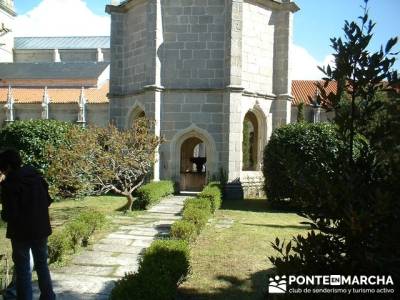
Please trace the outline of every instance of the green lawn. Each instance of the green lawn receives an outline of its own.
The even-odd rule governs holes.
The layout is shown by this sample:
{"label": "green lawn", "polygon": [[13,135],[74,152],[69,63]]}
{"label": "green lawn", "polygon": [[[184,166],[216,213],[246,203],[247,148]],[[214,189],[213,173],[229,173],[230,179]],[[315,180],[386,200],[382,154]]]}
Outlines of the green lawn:
{"label": "green lawn", "polygon": [[[279,212],[268,209],[265,200],[228,201],[227,199],[221,209],[217,211],[212,221],[203,231],[196,242],[192,245],[191,254],[192,273],[186,282],[179,287],[179,299],[261,299],[265,299],[264,292],[267,286],[267,274],[273,267],[267,258],[276,254],[270,244],[277,237],[288,240],[294,235],[305,233],[308,227],[299,223],[304,219],[293,213]],[[228,228],[218,228],[220,224],[229,224],[229,220],[233,220],[232,226]]]}
{"label": "green lawn", "polygon": [[[126,202],[126,198],[115,196],[99,196],[97,197],[87,197],[81,200],[66,200],[58,202],[54,202],[50,207],[50,216],[53,229],[64,225],[64,223],[78,215],[84,208],[93,208],[104,213],[109,216],[123,214],[118,209],[122,207]],[[0,254],[6,254],[11,259],[11,252],[10,241],[5,238],[5,223],[0,222]],[[97,233],[93,239],[96,239],[113,229],[113,225],[109,223],[109,225],[102,231]],[[4,261],[0,261],[0,291],[2,287],[2,276],[4,273]],[[138,212],[132,212],[128,214],[134,216]]]}

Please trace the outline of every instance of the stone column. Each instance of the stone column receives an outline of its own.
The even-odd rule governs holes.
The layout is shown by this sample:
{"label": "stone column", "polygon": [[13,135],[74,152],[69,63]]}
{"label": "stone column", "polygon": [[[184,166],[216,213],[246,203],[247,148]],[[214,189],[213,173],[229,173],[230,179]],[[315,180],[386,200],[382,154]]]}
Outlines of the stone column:
{"label": "stone column", "polygon": [[14,120],[14,100],[11,87],[9,84],[7,96],[7,101],[5,105],[4,104],[4,108],[6,112],[6,117],[5,122],[13,122]]}
{"label": "stone column", "polygon": [[43,93],[42,103],[41,105],[42,109],[41,118],[46,120],[49,119],[49,108],[50,98],[48,94],[47,85],[44,89],[44,95]]}
{"label": "stone column", "polygon": [[317,104],[313,106],[313,123],[318,123],[320,122],[321,106],[318,104]]}
{"label": "stone column", "polygon": [[272,108],[273,112],[273,125],[275,129],[278,126],[290,123],[291,105],[292,98],[291,93],[290,55],[292,44],[293,13],[300,9],[292,2],[285,2],[287,3],[282,3],[280,9],[274,12],[275,27],[274,48],[273,92],[278,98],[275,100]]}
{"label": "stone column", "polygon": [[77,123],[82,125],[84,128],[86,124],[86,108],[87,100],[84,94],[84,87],[82,87],[78,104],[79,106],[78,118]]}
{"label": "stone column", "polygon": [[224,128],[223,145],[223,151],[221,155],[221,159],[223,167],[227,173],[228,179],[228,184],[225,192],[228,198],[243,198],[243,191],[240,184],[240,178],[242,154],[242,148],[241,144],[242,138],[241,105],[243,89],[242,82],[242,38],[243,16],[243,0],[233,0],[231,1],[226,1],[227,8],[226,17],[226,31],[225,36],[226,46],[225,77],[226,89],[223,99]]}
{"label": "stone column", "polygon": [[97,48],[97,62],[103,62],[104,60],[104,55],[101,48]]}
{"label": "stone column", "polygon": [[54,49],[53,56],[53,62],[61,62],[61,59],[60,54],[58,49]]}
{"label": "stone column", "polygon": [[[149,2],[147,10],[149,19],[147,26],[148,28],[148,41],[147,45],[148,49],[147,56],[147,65],[151,66],[151,70],[148,70],[146,74],[146,80],[152,84],[145,86],[146,93],[153,99],[154,111],[154,116],[149,116],[146,111],[147,117],[153,117],[155,122],[154,130],[154,134],[159,137],[161,136],[161,101],[163,89],[161,85],[161,63],[158,55],[158,51],[163,42],[163,30],[162,19],[161,0],[153,0]],[[155,152],[155,162],[153,172],[153,181],[160,181],[160,150],[158,146]]]}

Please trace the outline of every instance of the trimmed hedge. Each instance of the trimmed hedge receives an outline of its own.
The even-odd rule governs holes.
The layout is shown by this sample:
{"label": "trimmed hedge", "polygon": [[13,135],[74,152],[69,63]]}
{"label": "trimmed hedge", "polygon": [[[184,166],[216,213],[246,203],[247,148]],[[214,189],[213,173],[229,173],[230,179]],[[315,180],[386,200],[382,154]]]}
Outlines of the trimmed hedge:
{"label": "trimmed hedge", "polygon": [[332,171],[332,166],[335,162],[340,146],[336,133],[334,125],[327,123],[308,123],[303,122],[286,125],[274,130],[270,140],[265,149],[264,154],[263,172],[265,179],[265,190],[268,200],[272,205],[279,206],[285,205],[296,206],[295,202],[287,200],[296,200],[307,190],[317,193],[321,188],[319,185],[319,179],[322,174],[325,176]]}
{"label": "trimmed hedge", "polygon": [[189,242],[194,240],[196,238],[197,234],[197,230],[195,224],[189,221],[185,220],[179,220],[175,222],[174,222],[171,227],[171,237],[175,239],[180,239],[185,240]]}
{"label": "trimmed hedge", "polygon": [[213,212],[211,206],[211,201],[207,198],[200,197],[198,198],[189,198],[185,200],[183,210],[185,210],[191,208],[197,208],[202,210],[207,211],[211,214]]}
{"label": "trimmed hedge", "polygon": [[213,213],[218,209],[221,207],[222,201],[221,188],[219,183],[217,182],[210,182],[203,190],[198,196],[198,198],[206,198],[210,200],[211,204],[212,213]]}
{"label": "trimmed hedge", "polygon": [[57,230],[49,237],[48,242],[48,250],[49,264],[63,261],[67,252],[71,249],[71,245],[69,241],[69,237],[67,232],[65,231],[67,230]]}
{"label": "trimmed hedge", "polygon": [[161,198],[172,194],[174,193],[174,185],[172,181],[159,181],[157,182],[152,182],[144,185],[139,188],[136,192],[138,198],[135,202],[135,208],[142,209],[146,209],[151,206],[159,202]]}
{"label": "trimmed hedge", "polygon": [[50,263],[62,262],[68,252],[75,251],[80,246],[87,247],[90,238],[94,232],[103,226],[106,222],[106,216],[102,213],[92,209],[81,212],[76,218],[69,222],[67,222],[64,228],[56,231],[49,237],[48,247]]}
{"label": "trimmed hedge", "polygon": [[157,300],[161,299],[170,300],[175,299],[177,287],[179,283],[189,272],[189,248],[187,242],[180,240],[155,240],[145,252],[139,264],[139,268],[138,273],[133,274],[129,273],[119,280],[112,291],[110,299],[115,300]]}
{"label": "trimmed hedge", "polygon": [[189,207],[183,211],[183,215],[182,219],[189,222],[193,223],[196,228],[198,235],[200,232],[205,226],[207,222],[210,215],[211,214],[207,211],[203,209],[193,207]]}

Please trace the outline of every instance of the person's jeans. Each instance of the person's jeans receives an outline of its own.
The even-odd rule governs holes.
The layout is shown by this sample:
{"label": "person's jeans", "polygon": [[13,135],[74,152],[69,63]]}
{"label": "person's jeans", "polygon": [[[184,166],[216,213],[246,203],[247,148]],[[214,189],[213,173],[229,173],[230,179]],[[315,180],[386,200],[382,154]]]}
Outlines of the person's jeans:
{"label": "person's jeans", "polygon": [[[8,285],[4,292],[3,299],[4,300],[15,300],[17,296],[16,285],[16,275],[15,268],[13,268],[12,277],[11,283]],[[31,272],[32,272],[34,265],[32,253],[30,250],[30,268]]]}
{"label": "person's jeans", "polygon": [[55,299],[50,274],[47,263],[47,238],[29,241],[20,241],[12,240],[12,249],[16,275],[17,299],[20,300],[32,300],[32,283],[31,281],[32,275],[30,267],[30,256],[29,252],[31,248],[35,267],[38,276],[39,288],[41,293],[40,298],[42,300],[51,300]]}

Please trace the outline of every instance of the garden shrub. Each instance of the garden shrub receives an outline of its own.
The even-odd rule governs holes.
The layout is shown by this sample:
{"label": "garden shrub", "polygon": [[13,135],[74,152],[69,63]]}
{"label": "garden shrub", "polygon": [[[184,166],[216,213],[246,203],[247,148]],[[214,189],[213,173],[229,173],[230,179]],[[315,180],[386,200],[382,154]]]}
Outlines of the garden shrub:
{"label": "garden shrub", "polygon": [[[91,170],[92,165],[88,163],[85,159],[89,156],[92,162],[95,162],[95,151],[94,138],[90,139],[91,135],[91,128],[71,127],[66,134],[66,139],[68,142],[56,147],[49,145],[46,149],[46,153],[50,161],[50,164],[45,175],[52,180],[50,189],[51,195],[62,198],[81,198],[95,193],[95,186],[92,179],[93,174],[87,174],[87,170]],[[78,144],[78,141],[84,145]]]}
{"label": "garden shrub", "polygon": [[106,223],[106,218],[104,214],[95,210],[89,209],[81,213],[74,219],[66,223],[64,228],[56,231],[49,237],[48,247],[49,255],[49,263],[61,262],[66,254],[71,250],[75,251],[80,246],[87,246],[89,240],[95,231],[101,228]]}
{"label": "garden shrub", "polygon": [[151,206],[159,202],[161,198],[172,194],[174,193],[174,185],[172,181],[164,181],[152,182],[144,185],[137,190],[136,194],[138,198],[136,201],[135,208],[146,209]]}
{"label": "garden shrub", "polygon": [[9,123],[0,129],[0,147],[5,148],[12,148],[19,150],[24,164],[28,164],[34,166],[42,172],[45,173],[50,163],[45,152],[46,147],[50,144],[56,148],[66,142],[66,134],[71,127],[76,125],[66,122],[54,120],[30,120],[26,121],[17,121]]}
{"label": "garden shrub", "polygon": [[49,263],[61,262],[69,249],[70,249],[70,241],[69,236],[65,230],[57,230],[49,237],[48,242],[48,251]]}
{"label": "garden shrub", "polygon": [[81,245],[84,240],[86,241],[89,239],[91,232],[90,234],[90,229],[88,225],[84,222],[78,219],[76,219],[66,225],[66,231],[69,237],[69,240],[71,248],[75,251],[77,247]]}
{"label": "garden shrub", "polygon": [[139,269],[137,274],[128,273],[117,282],[111,294],[111,300],[155,300],[162,299],[164,300],[175,299],[177,287],[180,282],[189,273],[189,248],[187,242],[180,240],[155,240],[145,252],[139,264]]}
{"label": "garden shrub", "polygon": [[202,191],[198,196],[200,198],[206,198],[210,200],[212,213],[213,213],[218,209],[221,207],[222,202],[222,198],[220,184],[217,182],[210,182]]}
{"label": "garden shrub", "polygon": [[[106,222],[106,218],[105,214],[98,211],[91,209],[89,209],[85,211],[81,213],[80,213],[76,220],[78,220],[84,223],[88,228],[90,235],[91,235],[97,230],[101,228]],[[83,242],[87,242],[87,240],[85,241]]]}
{"label": "garden shrub", "polygon": [[194,224],[198,234],[203,229],[207,222],[210,215],[211,214],[207,211],[197,208],[193,207],[189,207],[183,211],[183,220],[188,221]]}
{"label": "garden shrub", "polygon": [[[74,197],[88,194],[87,190],[91,190],[86,181],[82,178],[66,184],[63,179],[68,170],[65,163],[60,165],[59,172],[55,172],[54,168],[48,172],[54,161],[59,160],[60,156],[59,149],[70,143],[72,137],[68,134],[72,129],[81,130],[81,128],[69,122],[65,122],[54,120],[25,120],[23,121],[16,121],[8,124],[0,129],[0,148],[13,148],[19,151],[24,164],[31,165],[43,173],[50,186],[49,190],[50,194],[53,199],[58,199],[62,197]],[[52,149],[53,156],[50,154],[49,149]]]}
{"label": "garden shrub", "polygon": [[190,208],[196,208],[212,213],[211,203],[212,203],[209,198],[200,197],[198,198],[189,198],[185,200],[184,205],[184,210]]}
{"label": "garden shrub", "polygon": [[70,240],[71,248],[75,250],[79,246],[86,246],[90,238],[96,230],[105,224],[106,218],[104,214],[100,212],[95,210],[89,209],[81,213],[73,220],[66,225],[66,230],[69,236]]}
{"label": "garden shrub", "polygon": [[335,162],[340,146],[335,129],[335,126],[329,123],[309,123],[301,122],[286,125],[274,130],[270,140],[265,149],[264,156],[263,171],[265,179],[265,190],[268,200],[271,204],[276,206],[284,204],[288,199],[292,200],[303,196],[302,193],[318,193],[321,189],[319,177],[329,175],[332,171],[332,167]]}
{"label": "garden shrub", "polygon": [[179,220],[175,222],[174,222],[171,227],[171,237],[175,239],[180,239],[188,241],[190,241],[194,240],[197,235],[197,230],[195,224],[189,221],[185,220]]}

